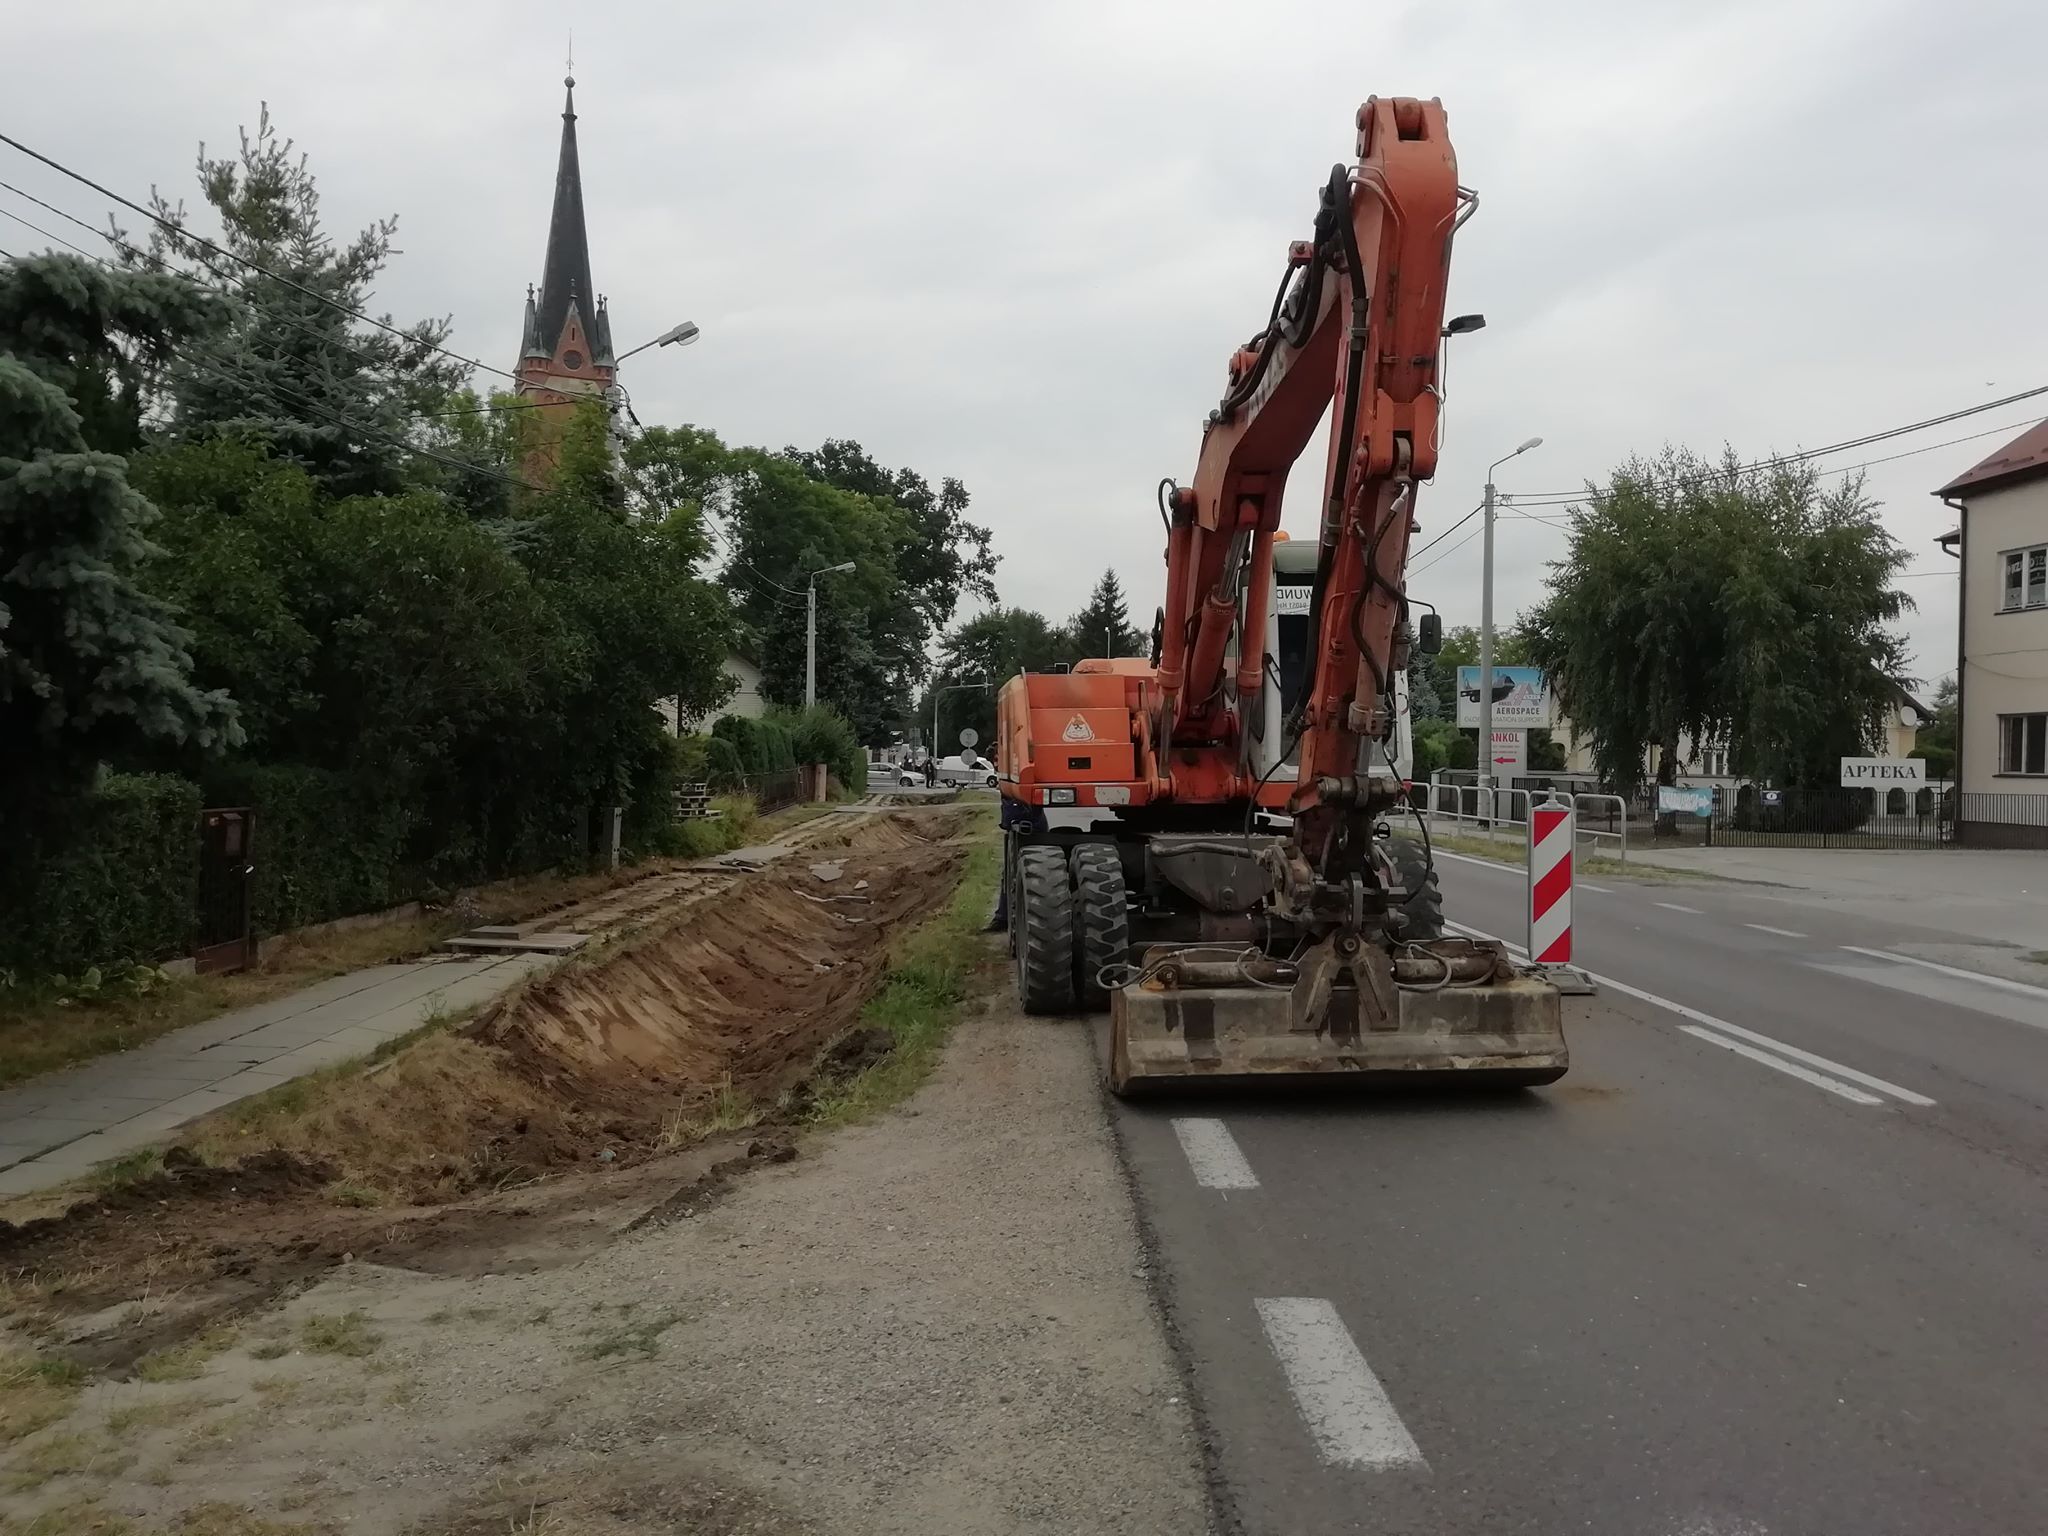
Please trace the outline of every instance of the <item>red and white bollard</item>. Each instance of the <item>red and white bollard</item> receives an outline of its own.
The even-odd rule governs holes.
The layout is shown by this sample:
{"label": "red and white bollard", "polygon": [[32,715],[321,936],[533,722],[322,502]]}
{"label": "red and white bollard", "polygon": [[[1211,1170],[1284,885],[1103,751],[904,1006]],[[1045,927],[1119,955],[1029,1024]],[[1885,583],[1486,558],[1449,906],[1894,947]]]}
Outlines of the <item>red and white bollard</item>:
{"label": "red and white bollard", "polygon": [[1572,894],[1575,814],[1570,804],[1544,803],[1530,805],[1528,839],[1527,951],[1530,964],[1565,992],[1591,993],[1591,981],[1570,965],[1573,958]]}

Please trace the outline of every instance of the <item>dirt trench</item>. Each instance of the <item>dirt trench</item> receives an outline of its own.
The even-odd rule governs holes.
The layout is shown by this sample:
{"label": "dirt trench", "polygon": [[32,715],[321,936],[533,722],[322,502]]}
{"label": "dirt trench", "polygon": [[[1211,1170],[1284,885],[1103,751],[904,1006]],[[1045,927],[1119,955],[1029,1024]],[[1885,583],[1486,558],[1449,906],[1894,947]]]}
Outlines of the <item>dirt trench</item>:
{"label": "dirt trench", "polygon": [[[223,1315],[262,1304],[347,1258],[447,1274],[544,1267],[585,1252],[654,1211],[712,1199],[737,1170],[790,1155],[775,1107],[823,1066],[829,1073],[871,1053],[871,1043],[846,1033],[888,966],[890,942],[941,905],[956,886],[971,809],[881,813],[809,841],[802,851],[658,918],[636,908],[637,932],[533,980],[461,1028],[428,1038],[323,1092],[304,1112],[238,1129],[232,1111],[189,1130],[185,1143],[210,1149],[250,1139],[247,1154],[199,1160],[182,1144],[167,1151],[164,1170],[45,1220],[0,1226],[0,1269],[42,1330],[70,1340],[75,1359],[116,1370]],[[80,1334],[64,1322],[152,1292],[176,1301]],[[734,1106],[765,1107],[765,1125],[719,1135]]]}

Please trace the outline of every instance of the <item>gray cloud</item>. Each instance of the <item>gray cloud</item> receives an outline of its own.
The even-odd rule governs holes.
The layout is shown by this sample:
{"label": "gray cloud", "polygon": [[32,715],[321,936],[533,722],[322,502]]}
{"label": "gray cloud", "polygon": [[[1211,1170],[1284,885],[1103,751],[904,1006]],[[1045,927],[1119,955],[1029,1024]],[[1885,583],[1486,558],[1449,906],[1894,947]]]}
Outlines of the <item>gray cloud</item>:
{"label": "gray cloud", "polygon": [[[337,232],[397,210],[404,251],[381,296],[395,314],[454,313],[459,348],[509,367],[525,285],[538,277],[558,125],[564,29],[575,25],[581,137],[595,264],[623,348],[687,316],[705,328],[696,348],[634,359],[626,375],[643,420],[691,420],[768,447],[852,435],[885,460],[964,478],[996,536],[1005,598],[1064,616],[1112,563],[1144,615],[1162,586],[1153,482],[1190,474],[1228,352],[1260,323],[1288,241],[1305,233],[1321,174],[1350,151],[1354,107],[1372,91],[1442,96],[1480,212],[1457,252],[1452,307],[1486,311],[1490,329],[1454,345],[1442,472],[1420,503],[1427,538],[1476,503],[1485,463],[1534,431],[1548,441],[1502,478],[1507,491],[1571,488],[1665,439],[1756,454],[1845,438],[2040,383],[2048,316],[2032,289],[2044,244],[2036,74],[2048,18],[2023,4],[1411,4],[831,4],[810,0],[740,6],[99,3],[15,17],[9,130],[123,190],[188,187],[195,143],[225,147],[262,98],[313,157]],[[1944,567],[1931,542],[1949,516],[1926,492],[1998,444],[1996,436],[1871,467],[1869,484],[1919,572]],[[1512,517],[1500,533],[1500,611],[1533,601],[1562,534]],[[1953,665],[1953,579],[1907,581],[1921,605],[1910,634],[1924,675]],[[1477,618],[1477,541],[1421,571],[1416,586],[1457,622]],[[4,176],[96,220],[95,199],[7,153]],[[2028,418],[2019,409],[1871,450],[1873,457]],[[1320,473],[1320,444],[1296,473],[1290,524],[1304,527]],[[37,242],[6,226],[0,246]]]}

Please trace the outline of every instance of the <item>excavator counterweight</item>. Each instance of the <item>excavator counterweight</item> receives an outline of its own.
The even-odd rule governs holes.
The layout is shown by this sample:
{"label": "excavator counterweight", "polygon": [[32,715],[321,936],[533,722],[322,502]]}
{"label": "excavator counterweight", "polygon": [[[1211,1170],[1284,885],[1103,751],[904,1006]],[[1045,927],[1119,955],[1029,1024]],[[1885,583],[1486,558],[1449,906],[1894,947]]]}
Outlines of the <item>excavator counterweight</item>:
{"label": "excavator counterweight", "polygon": [[[1005,865],[1019,995],[1032,1012],[1110,1007],[1113,1088],[1291,1078],[1358,1082],[1444,1076],[1511,1084],[1553,1082],[1568,1066],[1557,990],[1514,966],[1499,944],[1447,935],[1425,820],[1406,837],[1406,677],[1412,649],[1434,649],[1435,615],[1413,624],[1403,575],[1419,486],[1434,474],[1439,446],[1441,342],[1451,242],[1477,202],[1460,184],[1440,102],[1373,97],[1357,113],[1356,164],[1334,166],[1320,190],[1312,238],[1292,244],[1267,324],[1229,359],[1225,394],[1207,418],[1193,484],[1162,483],[1158,500],[1167,531],[1166,590],[1149,657],[1084,661],[1065,674],[1016,676],[1000,694],[996,769],[1004,796],[1053,811],[1100,812],[1091,823],[1009,833]],[[1333,421],[1313,541],[1279,531],[1286,478],[1327,410]]]}

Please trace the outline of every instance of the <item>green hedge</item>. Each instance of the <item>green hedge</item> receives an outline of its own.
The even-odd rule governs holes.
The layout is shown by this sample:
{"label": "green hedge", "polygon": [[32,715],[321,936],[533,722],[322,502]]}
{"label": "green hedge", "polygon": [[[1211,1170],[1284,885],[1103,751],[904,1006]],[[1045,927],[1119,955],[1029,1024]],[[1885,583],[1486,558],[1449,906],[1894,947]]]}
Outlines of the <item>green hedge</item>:
{"label": "green hedge", "polygon": [[318,922],[393,906],[418,896],[426,883],[424,874],[409,865],[405,849],[412,818],[406,805],[378,799],[369,788],[343,774],[299,765],[244,766],[213,787],[216,804],[246,805],[254,810],[252,917],[256,933],[270,935]]}
{"label": "green hedge", "polygon": [[160,961],[188,954],[196,923],[199,864],[197,821],[202,799],[196,785],[168,774],[113,775],[88,794],[12,809],[0,826],[6,852],[0,863],[0,967],[29,973],[76,972],[126,961]]}
{"label": "green hedge", "polygon": [[736,744],[731,740],[713,735],[705,741],[705,777],[711,788],[720,791],[738,791],[744,788],[747,771],[746,763]]}
{"label": "green hedge", "polygon": [[784,726],[789,731],[797,760],[802,763],[824,763],[844,788],[854,793],[865,793],[867,778],[867,759],[854,728],[846,718],[827,706],[819,705],[805,710],[771,717],[774,723]]}
{"label": "green hedge", "polygon": [[795,768],[798,760],[790,731],[781,720],[774,718],[752,719],[728,715],[713,722],[712,738],[729,742],[735,747],[747,775],[755,776],[785,773]]}

